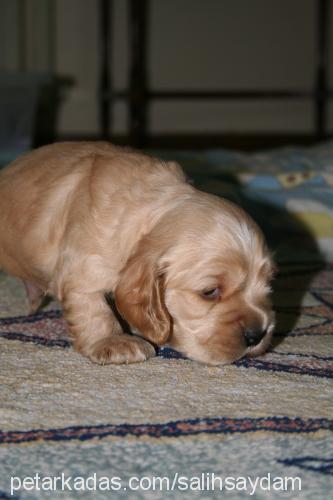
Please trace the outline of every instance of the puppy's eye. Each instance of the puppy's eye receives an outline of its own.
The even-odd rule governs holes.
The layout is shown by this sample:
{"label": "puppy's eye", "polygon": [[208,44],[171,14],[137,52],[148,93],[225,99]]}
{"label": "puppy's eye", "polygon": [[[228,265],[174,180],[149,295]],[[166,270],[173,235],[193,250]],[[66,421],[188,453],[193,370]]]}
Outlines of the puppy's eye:
{"label": "puppy's eye", "polygon": [[202,295],[202,297],[208,300],[213,300],[219,298],[221,291],[220,287],[217,287],[215,288],[203,291],[201,295]]}

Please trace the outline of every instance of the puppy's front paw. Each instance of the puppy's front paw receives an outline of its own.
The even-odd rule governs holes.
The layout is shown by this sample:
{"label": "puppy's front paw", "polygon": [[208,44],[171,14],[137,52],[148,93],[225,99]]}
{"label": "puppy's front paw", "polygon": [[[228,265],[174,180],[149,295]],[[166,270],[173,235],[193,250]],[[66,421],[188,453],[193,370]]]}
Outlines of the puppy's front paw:
{"label": "puppy's front paw", "polygon": [[156,352],[153,346],[142,338],[124,334],[114,336],[101,339],[91,345],[89,349],[84,354],[88,356],[92,362],[100,364],[126,364],[140,362],[144,361],[151,357],[155,356]]}

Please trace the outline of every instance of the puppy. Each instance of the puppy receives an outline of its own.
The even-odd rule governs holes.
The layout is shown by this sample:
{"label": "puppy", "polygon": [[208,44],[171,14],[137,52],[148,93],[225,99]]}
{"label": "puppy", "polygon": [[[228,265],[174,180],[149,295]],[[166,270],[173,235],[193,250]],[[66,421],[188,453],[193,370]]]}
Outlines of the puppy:
{"label": "puppy", "polygon": [[[62,303],[64,314],[76,350],[97,363],[130,363],[143,361],[155,354],[154,345],[170,345],[191,358],[205,363],[216,364],[231,362],[247,354],[256,355],[264,352],[270,343],[274,322],[269,296],[273,265],[260,230],[245,212],[228,201],[199,191],[187,183],[180,167],[174,162],[164,162],[137,152],[100,142],[66,142],[42,147],[19,158],[0,173],[0,267],[25,281],[33,310],[37,308],[45,293],[53,295]],[[118,320],[118,312],[126,321],[135,335],[124,333]],[[104,298],[111,291],[117,311],[113,313]]]}

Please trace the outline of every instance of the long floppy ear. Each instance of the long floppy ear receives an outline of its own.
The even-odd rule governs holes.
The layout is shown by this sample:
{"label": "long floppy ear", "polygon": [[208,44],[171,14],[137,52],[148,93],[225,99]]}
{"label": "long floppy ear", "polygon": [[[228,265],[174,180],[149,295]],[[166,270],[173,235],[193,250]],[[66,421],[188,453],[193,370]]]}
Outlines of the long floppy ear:
{"label": "long floppy ear", "polygon": [[172,326],[172,321],[164,302],[164,280],[163,273],[158,269],[157,262],[158,256],[153,253],[142,241],[136,252],[129,260],[123,269],[114,295],[116,307],[125,320],[145,338],[158,345],[164,344],[170,335]]}

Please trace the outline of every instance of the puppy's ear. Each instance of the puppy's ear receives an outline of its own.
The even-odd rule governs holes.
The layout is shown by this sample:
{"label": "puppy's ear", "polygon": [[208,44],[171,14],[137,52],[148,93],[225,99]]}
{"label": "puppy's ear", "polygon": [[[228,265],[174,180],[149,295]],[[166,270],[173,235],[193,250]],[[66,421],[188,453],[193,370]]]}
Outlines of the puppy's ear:
{"label": "puppy's ear", "polygon": [[121,276],[114,294],[116,307],[128,324],[140,332],[144,338],[158,345],[165,343],[170,335],[172,325],[170,316],[164,302],[164,277],[162,272],[158,269],[157,262],[158,257],[144,241],[139,244],[138,250],[129,260],[121,272]]}

